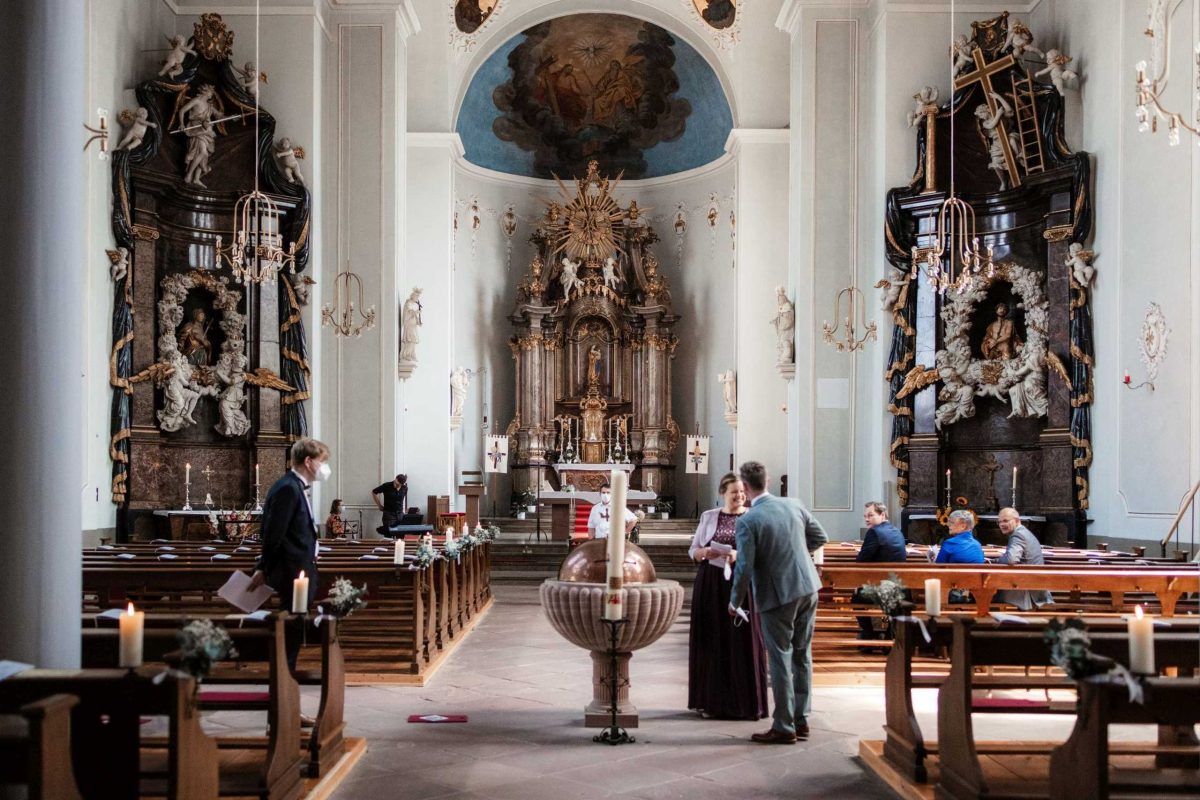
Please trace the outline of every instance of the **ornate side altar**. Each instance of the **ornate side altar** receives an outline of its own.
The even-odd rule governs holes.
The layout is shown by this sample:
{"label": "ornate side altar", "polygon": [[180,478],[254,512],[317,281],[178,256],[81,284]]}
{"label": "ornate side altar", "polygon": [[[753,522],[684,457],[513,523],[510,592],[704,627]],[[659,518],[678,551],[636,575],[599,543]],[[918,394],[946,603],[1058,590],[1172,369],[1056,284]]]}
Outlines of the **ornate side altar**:
{"label": "ornate side altar", "polygon": [[192,499],[210,497],[217,508],[246,508],[254,503],[260,474],[265,488],[285,469],[288,443],[308,433],[303,401],[308,398],[309,368],[301,308],[308,296],[310,196],[296,162],[304,153],[285,136],[276,141],[275,119],[257,104],[261,74],[251,62],[242,69],[233,63],[234,36],[217,14],[203,14],[190,39],[175,35],[161,72],[136,87],[138,108],[120,114],[128,129],[113,154],[113,232],[117,249],[109,252],[114,301],[110,379],[113,389],[110,453],[120,538],[155,536],[153,511],[185,506],[184,482],[194,470],[205,477],[193,490]]}
{"label": "ornate side altar", "polygon": [[[1092,254],[1084,248],[1094,224],[1089,154],[1070,152],[1064,141],[1065,82],[1077,76],[1063,67],[1072,59],[1053,49],[1038,50],[1031,30],[1005,15],[972,23],[971,34],[956,37],[948,66],[955,79],[952,99],[939,105],[936,87],[918,91],[908,123],[917,130],[917,169],[909,185],[889,191],[885,224],[889,276],[879,284],[894,322],[888,372],[889,410],[893,415],[891,454],[908,534],[920,541],[934,532],[927,519],[943,519],[953,508],[968,507],[982,515],[1013,504],[1025,515],[1044,515],[1046,540],[1084,543],[1088,492],[1093,354],[1089,300]],[[952,202],[958,204],[960,239],[946,226]]]}
{"label": "ornate side altar", "polygon": [[658,237],[640,216],[636,200],[623,209],[611,195],[619,180],[600,176],[598,162],[591,161],[586,177],[574,180],[574,192],[560,182],[561,197],[549,202],[546,214],[531,239],[536,251],[518,288],[516,306],[511,318],[516,332],[509,342],[516,365],[516,415],[508,427],[515,492],[534,488],[549,476],[546,466],[556,462],[555,481],[565,476],[579,490],[596,490],[607,475],[606,470],[571,468],[571,464],[602,465],[633,464],[633,488],[666,496],[673,495],[673,453],[679,441],[679,429],[671,415],[671,365],[677,345],[669,287],[650,248]]}

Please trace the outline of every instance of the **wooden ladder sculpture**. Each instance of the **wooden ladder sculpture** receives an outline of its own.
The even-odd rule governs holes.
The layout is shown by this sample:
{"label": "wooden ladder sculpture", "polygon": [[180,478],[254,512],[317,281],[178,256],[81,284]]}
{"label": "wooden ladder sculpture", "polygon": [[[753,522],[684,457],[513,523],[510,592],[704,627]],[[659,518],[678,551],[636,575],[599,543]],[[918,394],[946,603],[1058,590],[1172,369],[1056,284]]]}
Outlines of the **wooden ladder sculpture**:
{"label": "wooden ladder sculpture", "polygon": [[1034,91],[1035,85],[1029,70],[1014,70],[1013,87],[1014,110],[1021,147],[1024,154],[1024,164],[1027,175],[1045,171],[1045,161],[1037,114],[1036,101]]}

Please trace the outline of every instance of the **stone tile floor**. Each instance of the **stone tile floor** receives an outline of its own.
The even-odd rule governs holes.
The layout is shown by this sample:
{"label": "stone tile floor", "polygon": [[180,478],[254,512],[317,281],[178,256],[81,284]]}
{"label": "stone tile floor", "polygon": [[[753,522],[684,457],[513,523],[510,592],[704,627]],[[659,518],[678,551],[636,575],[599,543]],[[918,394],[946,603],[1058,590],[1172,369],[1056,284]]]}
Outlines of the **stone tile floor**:
{"label": "stone tile floor", "polygon": [[[558,636],[541,610],[536,586],[493,585],[497,602],[426,687],[366,686],[347,688],[348,735],[367,737],[369,750],[333,796],[338,800],[465,798],[584,800],[604,797],[703,800],[710,798],[833,798],[849,800],[895,797],[888,788],[860,766],[857,754],[859,737],[882,739],[883,688],[816,688],[809,741],[792,746],[765,746],[749,743],[749,734],[769,727],[769,722],[705,721],[686,709],[688,607],[660,642],[633,655],[631,698],[641,711],[641,727],[630,731],[638,742],[615,747],[592,743],[596,730],[582,727],[583,707],[590,698],[590,656]],[[1063,741],[1069,734],[1073,716],[996,714],[976,716],[974,729],[979,740],[1014,738]],[[205,727],[214,733],[261,733],[261,714],[219,712],[205,718]],[[914,691],[914,705],[927,736],[936,738],[936,690]],[[409,714],[469,714],[467,724],[408,724]],[[304,687],[303,704],[307,714],[317,711],[315,687]]]}

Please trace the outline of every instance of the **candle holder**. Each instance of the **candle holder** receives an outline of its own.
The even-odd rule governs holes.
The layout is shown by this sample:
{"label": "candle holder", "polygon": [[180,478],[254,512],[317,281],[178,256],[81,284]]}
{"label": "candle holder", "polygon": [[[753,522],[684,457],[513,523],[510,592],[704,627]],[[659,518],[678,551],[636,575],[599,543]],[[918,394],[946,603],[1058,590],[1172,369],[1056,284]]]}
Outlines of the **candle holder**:
{"label": "candle holder", "polygon": [[606,744],[614,746],[627,743],[634,743],[636,739],[628,734],[626,730],[618,725],[618,692],[621,686],[618,668],[618,641],[621,627],[628,623],[628,618],[617,620],[610,620],[601,616],[600,621],[609,628],[610,644],[608,652],[610,659],[610,669],[607,683],[610,694],[610,725],[599,734],[593,737],[593,742]]}
{"label": "candle holder", "polygon": [[189,511],[193,510],[190,501],[190,481],[185,481],[185,502],[181,510],[185,511]]}
{"label": "candle holder", "polygon": [[262,513],[263,509],[260,497],[260,483],[256,481],[254,485],[254,492],[255,498],[253,512],[258,513]]}

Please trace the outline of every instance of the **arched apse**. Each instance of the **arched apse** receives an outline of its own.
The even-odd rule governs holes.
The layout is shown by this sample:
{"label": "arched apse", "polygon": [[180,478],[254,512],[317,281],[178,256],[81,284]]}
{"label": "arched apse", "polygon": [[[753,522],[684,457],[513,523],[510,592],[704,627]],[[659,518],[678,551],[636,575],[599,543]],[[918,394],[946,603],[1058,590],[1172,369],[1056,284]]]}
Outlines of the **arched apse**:
{"label": "arched apse", "polygon": [[734,121],[730,105],[712,66],[688,43],[652,22],[618,14],[582,13],[550,19],[531,26],[501,44],[476,69],[463,98],[456,126],[469,162],[498,172],[540,178],[585,174],[587,160],[598,159],[609,174],[624,170],[626,178],[655,178],[699,167],[720,158]]}

